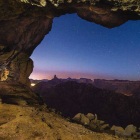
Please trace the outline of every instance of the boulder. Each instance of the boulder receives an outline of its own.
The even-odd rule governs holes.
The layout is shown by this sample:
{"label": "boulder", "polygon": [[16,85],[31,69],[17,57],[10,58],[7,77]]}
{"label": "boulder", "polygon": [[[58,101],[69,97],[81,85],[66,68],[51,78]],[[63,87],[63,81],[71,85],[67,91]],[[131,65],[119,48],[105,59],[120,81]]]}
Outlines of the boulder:
{"label": "boulder", "polygon": [[105,123],[104,121],[100,120],[99,121],[100,126],[101,125]]}
{"label": "boulder", "polygon": [[98,120],[97,119],[97,115],[96,113],[93,121],[92,119],[92,123],[95,123],[96,124]]}
{"label": "boulder", "polygon": [[90,123],[89,127],[90,125],[90,129],[94,130],[97,129],[97,125],[93,123]]}
{"label": "boulder", "polygon": [[85,125],[89,125],[90,121],[89,118],[87,118],[83,113],[81,116],[81,121],[80,119],[81,124]]}
{"label": "boulder", "polygon": [[127,137],[131,137],[133,134],[137,132],[137,128],[133,125],[131,125],[133,124],[129,125],[125,128],[124,135]]}
{"label": "boulder", "polygon": [[80,123],[81,117],[82,114],[80,113],[76,114],[72,119],[74,121]]}
{"label": "boulder", "polygon": [[98,117],[97,119],[97,114],[95,114],[95,119],[97,122]]}
{"label": "boulder", "polygon": [[115,135],[119,136],[123,136],[124,134],[124,129],[121,127],[113,125],[111,128],[111,130],[114,130],[115,131]]}
{"label": "boulder", "polygon": [[2,103],[2,99],[0,97],[0,106]]}
{"label": "boulder", "polygon": [[87,119],[88,117],[90,121],[91,120],[95,119],[95,117],[92,113],[89,113],[86,115]]}
{"label": "boulder", "polygon": [[96,123],[97,126],[103,125],[105,122],[101,120],[96,120],[98,121],[94,121],[92,122]]}
{"label": "boulder", "polygon": [[133,134],[133,138],[139,139],[138,138],[140,139],[140,132],[137,132]]}
{"label": "boulder", "polygon": [[110,128],[109,125],[110,124],[104,124],[99,126],[100,130],[106,130]]}

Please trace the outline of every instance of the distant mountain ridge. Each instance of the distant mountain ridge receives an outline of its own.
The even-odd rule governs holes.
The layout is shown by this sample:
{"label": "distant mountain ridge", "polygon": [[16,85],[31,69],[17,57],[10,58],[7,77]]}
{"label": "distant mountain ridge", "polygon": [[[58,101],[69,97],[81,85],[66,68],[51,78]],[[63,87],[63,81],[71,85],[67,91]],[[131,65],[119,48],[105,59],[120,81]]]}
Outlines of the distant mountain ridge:
{"label": "distant mountain ridge", "polygon": [[53,76],[55,77],[51,80],[47,81],[42,81],[38,83],[33,87],[32,88],[33,90],[39,93],[41,93],[47,90],[47,89],[57,85],[63,82],[59,79],[58,79],[56,75]]}
{"label": "distant mountain ridge", "polygon": [[140,91],[139,88],[140,90],[140,81],[136,81],[122,80],[117,80],[119,79],[113,80],[98,79],[94,79],[94,86],[95,86],[102,89],[106,89],[120,93],[124,94],[128,96],[130,96],[134,95],[136,91]]}
{"label": "distant mountain ridge", "polygon": [[[69,81],[74,81],[78,83],[82,83],[91,84],[98,88],[103,89],[105,89],[116,92],[121,93],[128,96],[136,95],[137,93],[137,97],[140,97],[139,90],[140,92],[140,81],[136,81],[122,80],[115,79],[115,80],[98,79],[94,79],[94,81],[90,79],[84,78],[77,79],[73,78],[70,78],[70,77],[66,79],[59,78],[58,79],[56,75],[53,76],[55,77],[51,80],[46,79],[40,80],[35,80],[31,79],[31,83],[35,83],[36,84],[42,82],[49,82],[48,85],[49,85],[48,88],[51,87],[55,85],[54,84],[52,84],[52,86],[51,85],[52,82],[51,81],[53,80],[54,83],[55,79],[59,80],[58,84],[61,83],[63,83]],[[55,82],[55,84],[56,86],[57,84],[57,82]],[[47,88],[47,83],[46,86]]]}
{"label": "distant mountain ridge", "polygon": [[[60,78],[60,80],[63,82],[71,81],[75,81],[79,83],[88,83],[92,84],[95,82],[93,80],[86,78],[79,78],[81,79],[71,78],[70,77],[65,79]],[[55,74],[53,79],[50,80],[46,79],[39,80],[35,79],[30,79],[30,82],[33,83],[38,84],[36,83],[43,82],[47,82],[53,80],[55,78],[57,78],[57,77]],[[58,78],[58,79],[59,79],[59,78]]]}
{"label": "distant mountain ridge", "polygon": [[60,79],[63,81],[61,82],[74,81],[79,83],[83,83],[92,84],[95,82],[93,80],[85,78],[75,79],[68,77],[70,78],[64,79]]}

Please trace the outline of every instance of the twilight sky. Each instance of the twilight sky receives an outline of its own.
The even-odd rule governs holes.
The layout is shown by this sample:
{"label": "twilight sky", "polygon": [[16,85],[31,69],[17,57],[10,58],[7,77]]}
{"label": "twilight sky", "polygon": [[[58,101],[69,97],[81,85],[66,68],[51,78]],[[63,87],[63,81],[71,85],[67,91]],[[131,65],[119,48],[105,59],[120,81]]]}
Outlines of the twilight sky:
{"label": "twilight sky", "polygon": [[40,45],[36,48],[31,57],[34,62],[34,70],[30,77],[34,79],[51,79],[55,73],[59,78],[65,78],[69,77],[74,78],[80,78],[80,77],[93,79],[97,78],[114,79],[140,80],[140,21],[130,21],[118,27],[111,29],[106,28],[101,26],[94,23],[88,22],[80,18],[75,14],[70,15],[68,14],[54,19],[51,32],[46,36]]}

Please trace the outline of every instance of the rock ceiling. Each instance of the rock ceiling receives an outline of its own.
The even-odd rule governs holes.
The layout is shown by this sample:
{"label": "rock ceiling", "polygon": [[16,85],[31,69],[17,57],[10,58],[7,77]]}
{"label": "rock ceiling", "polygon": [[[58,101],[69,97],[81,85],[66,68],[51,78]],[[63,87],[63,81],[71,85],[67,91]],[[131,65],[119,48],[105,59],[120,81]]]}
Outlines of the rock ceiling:
{"label": "rock ceiling", "polygon": [[108,28],[112,28],[120,25],[124,23],[129,20],[136,20],[140,19],[140,1],[136,0],[47,0],[49,1],[43,0],[1,0],[0,3],[0,82],[7,81],[16,81],[26,85],[30,83],[28,78],[33,69],[33,61],[29,58],[33,51],[37,46],[43,39],[46,34],[51,30],[52,22],[54,17],[58,17],[67,13],[77,13],[78,16],[88,21],[96,23]]}

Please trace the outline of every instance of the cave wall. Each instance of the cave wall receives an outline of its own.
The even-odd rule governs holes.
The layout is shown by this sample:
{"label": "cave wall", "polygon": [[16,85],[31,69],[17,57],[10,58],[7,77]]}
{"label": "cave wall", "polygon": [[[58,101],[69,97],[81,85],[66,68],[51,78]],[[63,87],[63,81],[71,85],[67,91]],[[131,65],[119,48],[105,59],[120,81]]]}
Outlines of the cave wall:
{"label": "cave wall", "polygon": [[3,81],[18,81],[21,83],[28,85],[30,84],[30,82],[28,78],[33,69],[33,61],[29,58],[33,51],[36,47],[42,40],[46,34],[50,31],[52,23],[52,19],[50,19],[46,17],[40,17],[36,18],[29,16],[24,16],[11,20],[4,20],[0,22],[0,80]]}
{"label": "cave wall", "polygon": [[31,85],[28,78],[33,69],[33,62],[30,58],[30,56],[39,43],[43,40],[44,36],[51,30],[53,18],[58,17],[67,13],[72,14],[70,13],[75,13],[82,18],[88,21],[97,23],[108,28],[112,28],[118,26],[119,26],[129,20],[136,20],[140,19],[140,2],[136,0],[66,0],[23,0],[1,0],[0,3],[0,81],[10,81],[17,82],[21,83],[25,85]]}

